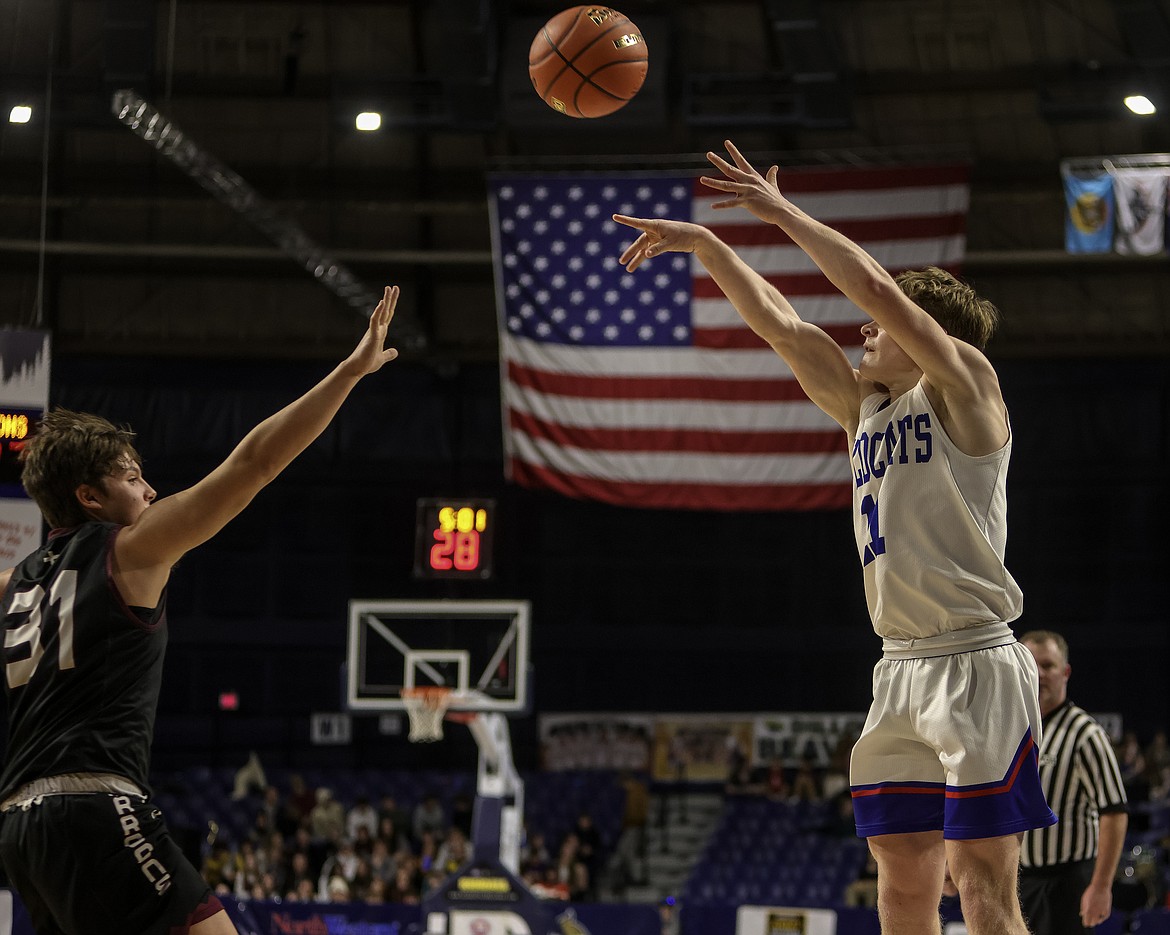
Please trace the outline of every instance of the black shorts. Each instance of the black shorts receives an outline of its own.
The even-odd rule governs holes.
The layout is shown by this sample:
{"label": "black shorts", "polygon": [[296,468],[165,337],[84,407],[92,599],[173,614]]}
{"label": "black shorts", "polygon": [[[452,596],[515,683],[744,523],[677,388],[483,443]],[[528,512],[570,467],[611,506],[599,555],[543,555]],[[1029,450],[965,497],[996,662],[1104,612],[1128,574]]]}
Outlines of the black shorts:
{"label": "black shorts", "polygon": [[168,833],[159,809],[142,797],[104,793],[46,795],[39,804],[0,813],[0,860],[40,935],[177,935],[223,907]]}
{"label": "black shorts", "polygon": [[1092,877],[1094,861],[1087,860],[1035,869],[1021,868],[1019,876],[1021,906],[1030,931],[1038,935],[1090,935],[1091,930],[1081,925],[1080,900]]}

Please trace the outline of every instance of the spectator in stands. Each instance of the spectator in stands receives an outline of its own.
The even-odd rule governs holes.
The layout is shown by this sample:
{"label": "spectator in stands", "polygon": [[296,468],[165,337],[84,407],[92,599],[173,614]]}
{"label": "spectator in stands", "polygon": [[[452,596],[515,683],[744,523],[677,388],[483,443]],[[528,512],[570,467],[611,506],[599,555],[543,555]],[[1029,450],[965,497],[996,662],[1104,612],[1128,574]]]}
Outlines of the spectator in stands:
{"label": "spectator in stands", "polygon": [[248,898],[258,887],[263,888],[263,869],[253,842],[245,839],[240,844],[236,857],[237,868],[234,892],[239,898]]}
{"label": "spectator in stands", "polygon": [[473,808],[473,801],[466,793],[459,793],[453,798],[450,822],[450,827],[459,829],[466,839],[470,840],[472,836]]}
{"label": "spectator in stands", "polygon": [[782,763],[779,757],[773,757],[770,761],[763,779],[764,793],[768,798],[774,801],[785,801],[791,796],[791,789]]}
{"label": "spectator in stands", "polygon": [[747,761],[743,761],[738,764],[736,771],[729,777],[724,790],[726,795],[735,796],[761,794],[762,786],[757,780],[750,765]]}
{"label": "spectator in stands", "polygon": [[409,818],[406,812],[400,808],[395,797],[388,794],[382,797],[378,810],[379,829],[384,821],[388,819],[392,822],[394,828],[403,833],[407,833],[409,828]]}
{"label": "spectator in stands", "polygon": [[385,881],[392,879],[396,868],[396,860],[385,840],[379,837],[373,841],[369,859],[370,870],[372,875]]}
{"label": "spectator in stands", "polygon": [[316,892],[318,885],[317,879],[307,853],[303,851],[296,851],[291,854],[285,874],[285,884],[283,888],[285,892],[301,893],[306,884],[312,894]]}
{"label": "spectator in stands", "polygon": [[601,867],[600,863],[602,857],[603,841],[590,813],[582,811],[579,815],[574,825],[573,832],[577,839],[577,860],[584,866],[588,876],[587,889],[591,892],[595,881],[599,878]]}
{"label": "spectator in stands", "polygon": [[356,798],[354,805],[346,815],[345,826],[345,833],[348,838],[356,841],[359,828],[366,828],[371,839],[378,831],[378,814],[372,806],[367,796],[361,795]]}
{"label": "spectator in stands", "polygon": [[876,860],[872,853],[867,851],[867,859],[857,878],[849,884],[844,891],[843,898],[845,905],[851,907],[865,907],[874,908],[877,904],[877,885],[878,869]]}
{"label": "spectator in stands", "polygon": [[853,807],[852,795],[849,788],[837,793],[832,802],[832,807],[829,814],[827,824],[824,830],[829,835],[846,838],[854,838],[856,834],[856,822]]}
{"label": "spectator in stands", "polygon": [[436,856],[433,869],[437,869],[445,875],[449,875],[455,873],[470,859],[471,853],[468,839],[460,828],[453,826],[439,847]]}
{"label": "spectator in stands", "polygon": [[679,935],[680,929],[680,922],[677,902],[674,897],[668,896],[659,902],[658,907],[661,926],[661,935]]}
{"label": "spectator in stands", "polygon": [[416,879],[416,864],[412,861],[404,861],[396,871],[392,885],[387,890],[387,902],[410,904],[417,904],[420,900],[420,887]]}
{"label": "spectator in stands", "polygon": [[354,900],[364,900],[370,884],[374,878],[369,861],[365,858],[359,856],[357,862],[352,879],[349,880]]}
{"label": "spectator in stands", "polygon": [[797,801],[815,802],[821,800],[820,780],[811,757],[805,754],[801,759],[792,779],[791,797]]}
{"label": "spectator in stands", "polygon": [[316,795],[307,785],[300,774],[292,774],[289,779],[290,791],[284,803],[281,820],[277,824],[277,828],[287,837],[292,836],[301,825],[308,820],[312,810],[316,805]]}
{"label": "spectator in stands", "polygon": [[259,809],[265,814],[268,828],[272,830],[280,830],[284,805],[278,788],[270,783],[264,790],[262,802]]}
{"label": "spectator in stands", "polygon": [[269,822],[268,813],[261,807],[256,813],[252,825],[248,830],[247,835],[247,839],[255,845],[262,847],[268,840],[272,831]]}
{"label": "spectator in stands", "polygon": [[1153,735],[1144,752],[1144,756],[1148,769],[1153,771],[1160,775],[1170,769],[1170,742],[1168,742],[1166,730],[1158,730]]}
{"label": "spectator in stands", "polygon": [[[439,843],[434,833],[428,830],[423,832],[422,838],[418,845],[417,857],[419,872],[424,874],[430,871],[433,867],[437,858]],[[421,887],[421,879],[418,882]]]}
{"label": "spectator in stands", "polygon": [[231,891],[234,885],[235,875],[235,866],[233,854],[227,842],[222,838],[217,838],[211,845],[208,853],[204,859],[201,871],[203,878],[211,889],[217,893]]}
{"label": "spectator in stands", "polygon": [[428,791],[412,812],[411,826],[412,836],[417,845],[423,841],[425,833],[430,832],[436,840],[440,840],[444,835],[448,826],[447,818],[437,794],[432,791]]}
{"label": "spectator in stands", "polygon": [[371,878],[363,896],[365,902],[372,905],[378,905],[387,902],[387,880],[374,874]]}
{"label": "spectator in stands", "polygon": [[405,826],[397,823],[394,818],[386,814],[380,814],[377,837],[384,842],[392,855],[405,848],[409,848],[410,842],[408,837],[404,830]]}
{"label": "spectator in stands", "polygon": [[293,854],[300,852],[305,855],[312,872],[314,879],[329,852],[329,846],[326,842],[314,840],[308,826],[297,828],[295,835],[286,843],[286,851],[290,861]]}
{"label": "spectator in stands", "polygon": [[439,892],[447,875],[441,870],[433,868],[424,875],[421,888],[420,899],[427,899]]}
{"label": "spectator in stands", "polygon": [[563,838],[554,868],[556,882],[567,888],[570,899],[585,899],[592,886],[588,869],[579,856],[579,840],[575,832],[571,831]]}
{"label": "spectator in stands", "polygon": [[320,872],[320,887],[322,891],[326,891],[328,882],[336,877],[340,877],[350,884],[355,878],[359,859],[354,851],[352,842],[343,838],[338,842],[336,851],[326,859]]}
{"label": "spectator in stands", "polygon": [[232,801],[240,801],[247,797],[251,792],[262,793],[268,784],[265,772],[256,751],[252,749],[245,764],[236,772],[231,797]]}
{"label": "spectator in stands", "polygon": [[276,879],[272,873],[267,872],[262,875],[262,884],[253,893],[252,898],[265,900],[274,899],[279,899],[279,895],[282,891],[277,885]]}
{"label": "spectator in stands", "polygon": [[288,870],[283,837],[277,832],[273,832],[266,843],[264,850],[264,862],[265,872],[273,877],[273,881],[270,887],[271,892],[278,894],[285,892],[288,888],[287,883]]}
{"label": "spectator in stands", "polygon": [[629,882],[644,883],[647,875],[646,854],[647,824],[649,820],[650,796],[647,784],[638,774],[628,771],[623,773],[620,781],[625,791],[625,798],[622,821],[622,835],[619,842],[621,877],[622,884]]}
{"label": "spectator in stands", "polygon": [[350,884],[343,878],[335,876],[331,878],[328,882],[326,890],[322,895],[321,901],[325,901],[333,903],[346,903],[352,900]]}
{"label": "spectator in stands", "polygon": [[1149,785],[1145,758],[1136,733],[1128,730],[1123,736],[1116,750],[1116,756],[1129,802],[1138,802],[1147,801],[1149,797]]}
{"label": "spectator in stands", "polygon": [[856,739],[855,735],[847,732],[843,732],[829,757],[829,762],[821,781],[821,795],[827,801],[833,801],[840,792],[849,788],[848,776],[850,755],[852,746]]}
{"label": "spectator in stands", "polygon": [[570,885],[561,879],[557,866],[551,865],[544,869],[543,879],[532,887],[542,898],[566,900],[570,898]]}
{"label": "spectator in stands", "polygon": [[345,835],[345,813],[344,806],[334,798],[331,790],[326,787],[319,787],[316,793],[316,803],[309,815],[311,836],[317,841],[336,842]]}
{"label": "spectator in stands", "polygon": [[311,879],[306,878],[298,881],[295,890],[291,892],[287,898],[291,901],[306,903],[315,902],[319,901],[316,886]]}
{"label": "spectator in stands", "polygon": [[371,856],[374,839],[371,835],[367,827],[363,825],[358,825],[353,840],[354,851],[359,857],[368,859]]}
{"label": "spectator in stands", "polygon": [[542,871],[546,867],[550,866],[552,862],[551,854],[547,846],[545,835],[539,831],[531,831],[527,834],[521,855],[521,869],[532,868]]}

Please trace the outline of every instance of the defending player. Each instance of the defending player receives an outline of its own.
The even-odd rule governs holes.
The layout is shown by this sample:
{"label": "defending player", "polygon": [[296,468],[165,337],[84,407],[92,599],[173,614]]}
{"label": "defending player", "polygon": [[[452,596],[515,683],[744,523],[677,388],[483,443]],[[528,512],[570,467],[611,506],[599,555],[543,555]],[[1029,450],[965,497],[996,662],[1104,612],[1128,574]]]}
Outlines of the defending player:
{"label": "defending player", "polygon": [[707,157],[724,175],[702,183],[729,196],[714,207],[741,207],[784,230],[840,291],[873,319],[862,327],[864,353],[857,371],[825,331],[801,320],[787,300],[705,227],[683,222],[613,216],[641,233],[620,258],[630,271],[662,252],[693,252],[751,328],[785,360],[810,399],[846,429],[854,474],[854,524],[870,613],[885,652],[874,673],[874,702],[851,759],[851,782],[859,835],[867,838],[879,866],[879,912],[884,933],[938,933],[938,906],[947,864],[961,894],[965,920],[972,935],[1027,935],[1015,887],[1022,831],[1055,822],[1038,785],[1036,748],[1041,729],[1035,664],[1007,625],[1022,612],[1022,593],[1003,564],[1006,529],[1005,479],[1011,447],[1010,426],[997,375],[982,350],[999,320],[995,307],[939,268],[892,277],[858,245],[793,206],[779,191],[775,165],[764,178],[727,142],[733,165],[712,152]]}
{"label": "defending player", "polygon": [[166,587],[173,565],[183,554],[214,536],[323,431],[358,382],[398,355],[384,343],[400,290],[388,286],[355,350],[308,393],[252,429],[221,465],[192,487],[160,500],[143,476],[131,433],[95,416],[59,410],[47,414],[25,450],[22,480],[52,528],[46,545],[0,575],[9,740],[0,787],[0,860],[28,909],[37,932],[67,935],[122,935],[126,933],[224,935],[236,929],[196,869],[186,861],[148,797],[147,773],[167,635]]}

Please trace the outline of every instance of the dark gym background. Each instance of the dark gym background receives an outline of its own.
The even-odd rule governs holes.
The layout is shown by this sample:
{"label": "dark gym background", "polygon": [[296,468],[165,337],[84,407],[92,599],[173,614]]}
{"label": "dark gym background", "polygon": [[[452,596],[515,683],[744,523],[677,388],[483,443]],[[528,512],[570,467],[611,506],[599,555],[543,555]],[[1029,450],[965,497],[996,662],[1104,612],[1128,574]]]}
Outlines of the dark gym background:
{"label": "dark gym background", "polygon": [[[483,172],[495,168],[702,168],[702,153],[729,137],[758,162],[857,164],[966,158],[973,166],[966,277],[1005,311],[1006,326],[991,348],[1015,425],[1008,562],[1027,595],[1021,626],[1061,629],[1072,643],[1073,698],[1093,711],[1118,711],[1143,736],[1167,725],[1166,496],[1170,279],[1165,258],[1077,257],[1064,254],[1061,158],[1170,151],[1165,114],[1142,121],[1120,108],[1121,91],[1140,85],[1156,101],[1166,90],[1166,0],[990,0],[983,4],[881,0],[718,2],[633,0],[620,6],[644,31],[651,51],[650,80],[634,102],[610,119],[571,122],[534,98],[523,65],[534,28],[565,4],[476,0],[290,2],[286,0],[0,0],[0,104],[33,103],[32,124],[0,124],[0,325],[47,328],[53,335],[52,403],[99,411],[138,430],[148,479],[164,495],[200,477],[256,422],[318,379],[354,342],[363,320],[257,231],[247,214],[216,199],[111,116],[111,93],[132,86],[372,287],[400,283],[402,359],[364,385],[327,435],[215,541],[185,558],[171,588],[172,642],[156,740],[156,766],[238,764],[253,747],[272,765],[382,765],[421,755],[359,717],[351,747],[311,747],[307,714],[337,710],[348,598],[506,597],[532,600],[536,710],[863,710],[879,645],[867,619],[847,513],[721,514],[624,510],[515,489],[502,480],[495,314]],[[415,498],[433,495],[490,495],[500,502],[494,581],[477,585],[422,584],[411,577]],[[514,724],[521,767],[535,763],[532,721]],[[352,114],[377,107],[385,118],[378,134],[356,133]],[[240,711],[218,712],[217,695],[238,690]]]}

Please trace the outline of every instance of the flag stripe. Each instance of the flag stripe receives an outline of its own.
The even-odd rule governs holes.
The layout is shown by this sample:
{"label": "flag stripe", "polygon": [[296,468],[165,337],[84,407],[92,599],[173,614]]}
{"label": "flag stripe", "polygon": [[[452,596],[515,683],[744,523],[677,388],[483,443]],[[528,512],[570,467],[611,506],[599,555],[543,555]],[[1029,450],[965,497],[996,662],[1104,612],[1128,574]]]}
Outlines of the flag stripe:
{"label": "flag stripe", "polygon": [[[949,235],[932,239],[876,240],[862,242],[858,244],[885,268],[891,271],[921,267],[925,265],[947,266],[961,261],[964,254],[964,239],[962,235]],[[738,245],[734,247],[736,254],[754,270],[766,276],[783,274],[815,277],[819,287],[817,294],[836,294],[837,290],[823,275],[812,259],[795,245],[765,244],[761,245]],[[692,274],[697,278],[710,278],[697,260],[692,259]],[[652,264],[646,269],[653,270]]]}
{"label": "flag stripe", "polygon": [[510,414],[510,426],[513,431],[552,442],[560,446],[609,451],[663,452],[771,454],[803,453],[808,454],[840,453],[845,442],[841,431],[741,431],[737,432],[681,429],[629,429],[583,428],[535,418],[514,409]]}
{"label": "flag stripe", "polygon": [[[924,240],[962,236],[966,229],[966,213],[957,211],[949,214],[894,218],[884,217],[840,220],[831,222],[831,226],[840,233],[858,243],[887,240]],[[774,226],[745,227],[741,224],[718,223],[714,221],[707,225],[721,240],[733,247],[763,245],[788,246],[794,244],[785,232]]]}
{"label": "flag stripe", "polygon": [[[856,324],[859,320],[858,307],[840,294],[836,293],[832,295],[802,297],[795,304],[801,319],[817,325],[844,324]],[[695,327],[746,327],[745,323],[730,301],[720,293],[717,297],[695,297],[692,303],[692,316]]]}
{"label": "flag stripe", "polygon": [[719,484],[729,488],[774,483],[808,483],[823,480],[842,482],[849,480],[849,461],[839,457],[841,445],[835,453],[794,453],[781,458],[756,455],[678,452],[598,451],[581,448],[563,447],[549,440],[515,431],[514,436],[516,456],[529,463],[545,465],[549,468],[615,482],[638,483],[648,476],[655,476],[660,482],[710,484]]}
{"label": "flag stripe", "polygon": [[827,430],[836,428],[836,422],[808,400],[757,403],[669,398],[649,398],[643,399],[558,396],[515,386],[505,388],[504,401],[510,409],[562,424],[584,427],[623,428],[634,430],[664,426],[709,431],[756,431]]}
{"label": "flag stripe", "polygon": [[509,361],[507,365],[508,378],[514,386],[531,389],[547,395],[597,399],[660,399],[683,400],[687,399],[768,402],[807,400],[807,396],[794,379],[736,379],[724,380],[694,376],[670,377],[618,376],[600,378],[546,371]]}
{"label": "flag stripe", "polygon": [[515,482],[525,486],[545,489],[570,497],[625,506],[654,509],[733,511],[777,511],[842,509],[850,504],[849,486],[835,483],[775,485],[746,485],[730,488],[717,484],[638,482],[618,482],[551,470],[514,458],[509,465],[509,474]]}
{"label": "flag stripe", "polygon": [[[695,328],[694,339],[697,346],[716,348],[751,348],[768,345],[746,325],[741,327],[715,328]],[[838,343],[844,345],[859,345],[863,342],[859,323],[848,325],[828,325],[820,326]]]}

